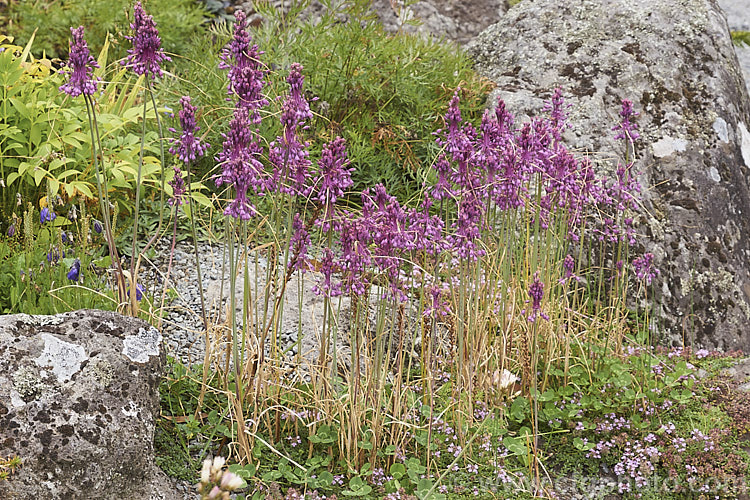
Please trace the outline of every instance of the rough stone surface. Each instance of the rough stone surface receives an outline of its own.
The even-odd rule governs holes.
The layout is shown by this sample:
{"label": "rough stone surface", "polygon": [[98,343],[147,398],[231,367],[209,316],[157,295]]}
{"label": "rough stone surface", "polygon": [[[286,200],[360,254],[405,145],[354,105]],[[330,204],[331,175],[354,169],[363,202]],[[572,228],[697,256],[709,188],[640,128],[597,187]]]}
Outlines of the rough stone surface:
{"label": "rough stone surface", "polygon": [[[507,0],[423,0],[415,2],[404,2],[400,0],[372,0],[370,5],[373,13],[377,15],[386,31],[413,33],[459,43],[463,46],[484,29],[500,19],[507,9]],[[318,20],[325,7],[319,2],[314,0],[300,15]],[[253,2],[246,0],[236,1],[236,6],[251,15],[251,24],[263,22],[260,17],[252,15],[256,11]],[[271,0],[271,5],[278,9],[290,10],[293,0]],[[334,6],[347,2],[331,2]]]}
{"label": "rough stone surface", "polygon": [[[372,0],[372,7],[377,13],[380,20],[387,31],[396,32],[401,31],[420,34],[457,42],[462,45],[466,44],[483,30],[500,19],[507,10],[507,0],[427,0],[419,1],[411,5],[403,6],[403,2],[388,0]],[[418,21],[410,25],[409,21]]]}
{"label": "rough stone surface", "polygon": [[9,482],[0,482],[0,499],[37,499],[108,498],[141,500],[178,498],[168,488],[169,483],[153,461],[153,433],[159,410],[159,383],[165,362],[160,332],[138,319],[124,317],[112,312],[83,310],[52,316],[13,315],[0,317],[0,456],[19,455],[24,462]]}
{"label": "rough stone surface", "polygon": [[496,92],[516,114],[538,114],[554,88],[560,86],[572,107],[568,145],[597,153],[591,156],[596,162],[612,152],[617,159],[625,157],[625,145],[614,141],[611,126],[616,122],[621,99],[631,99],[640,115],[638,121],[641,139],[636,142],[638,171],[642,172],[647,213],[640,219],[641,251],[653,251],[662,274],[655,284],[658,306],[655,325],[673,343],[691,342],[707,347],[750,349],[746,325],[750,322],[750,191],[748,184],[750,157],[750,104],[723,13],[714,0],[602,1],[559,2],[552,0],[524,1],[508,11],[504,18],[477,37],[468,47],[478,70],[499,84]]}

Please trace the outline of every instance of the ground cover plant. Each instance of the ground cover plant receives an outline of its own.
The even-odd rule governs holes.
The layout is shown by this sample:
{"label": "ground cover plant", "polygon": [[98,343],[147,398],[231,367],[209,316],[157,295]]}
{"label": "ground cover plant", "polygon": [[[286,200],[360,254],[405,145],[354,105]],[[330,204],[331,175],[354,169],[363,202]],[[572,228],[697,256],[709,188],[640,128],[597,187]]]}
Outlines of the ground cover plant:
{"label": "ground cover plant", "polygon": [[[93,305],[140,315],[159,325],[162,313],[139,269],[151,244],[162,234],[174,241],[184,231],[195,241],[199,214],[217,206],[222,216],[231,303],[218,319],[203,309],[206,349],[202,365],[187,367],[173,360],[162,391],[163,418],[157,438],[160,466],[181,479],[200,478],[198,488],[203,498],[224,498],[237,489],[248,498],[316,498],[340,496],[371,498],[517,498],[555,495],[552,477],[607,478],[618,495],[660,498],[733,497],[743,491],[749,460],[739,445],[747,431],[747,412],[733,400],[730,386],[715,375],[727,360],[719,352],[650,349],[653,255],[636,253],[640,185],[632,160],[637,151],[637,111],[626,99],[612,133],[628,144],[629,157],[600,174],[587,159],[571,154],[562,141],[568,110],[561,90],[550,89],[547,114],[519,124],[500,100],[480,116],[474,115],[481,83],[452,81],[441,94],[397,93],[408,75],[398,75],[397,63],[375,68],[352,45],[319,58],[302,48],[300,60],[272,58],[315,37],[312,24],[287,29],[276,53],[259,44],[269,32],[251,32],[245,13],[239,12],[209,78],[222,75],[221,105],[198,107],[200,99],[182,94],[172,108],[176,122],[165,139],[163,88],[180,89],[161,68],[167,59],[154,21],[137,1],[124,59],[110,65],[106,41],[96,60],[90,53],[83,28],[72,28],[68,69],[57,73],[47,59],[29,59],[32,40],[24,48],[6,42],[0,55],[0,79],[4,79],[0,149],[8,198],[3,200],[2,283],[14,290],[3,312],[50,312]],[[359,175],[357,137],[391,137],[369,118],[390,91],[398,108],[423,118],[440,104],[441,111],[417,131],[424,150],[406,154],[414,163],[410,181],[371,185],[372,174]],[[304,290],[307,282],[323,303],[315,349],[305,354],[300,330],[295,351],[281,341],[284,304],[290,289]],[[338,29],[361,30],[373,47],[394,55],[393,41],[365,22],[352,28],[329,25],[334,40]],[[393,60],[419,67],[421,57],[406,53]],[[264,261],[263,279],[250,284],[250,271]],[[244,283],[243,305],[234,304],[237,283]],[[332,109],[325,117],[320,109],[321,92]],[[417,40],[399,46],[422,50]],[[628,295],[642,306],[628,310]],[[383,90],[372,86],[387,73]],[[311,75],[327,75],[309,87]],[[195,276],[201,282],[197,250]]]}

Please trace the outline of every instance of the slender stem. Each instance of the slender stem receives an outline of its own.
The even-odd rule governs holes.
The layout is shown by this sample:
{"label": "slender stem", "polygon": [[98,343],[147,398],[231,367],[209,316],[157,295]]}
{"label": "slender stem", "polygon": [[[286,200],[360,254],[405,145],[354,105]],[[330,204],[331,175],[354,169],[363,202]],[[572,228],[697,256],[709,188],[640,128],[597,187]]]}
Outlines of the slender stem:
{"label": "slender stem", "polygon": [[195,221],[197,210],[197,203],[193,202],[192,198],[190,160],[186,164],[187,189],[188,199],[192,203],[190,206],[190,214],[191,230],[193,242],[195,257],[198,282],[198,286],[201,303],[201,309],[204,328],[208,328],[207,314],[206,312],[204,292],[202,281],[202,277],[198,246],[198,242],[196,234]]}
{"label": "slender stem", "polygon": [[126,299],[126,293],[122,270],[114,239],[109,210],[109,203],[107,193],[106,177],[100,172],[99,161],[99,156],[102,150],[96,117],[94,104],[90,96],[84,94],[84,99],[86,106],[90,132],[92,141],[92,148],[94,160],[95,175],[99,197],[100,207],[104,221],[106,238],[110,256],[111,264],[115,269],[115,279],[117,284],[118,294],[118,303],[122,304]]}
{"label": "slender stem", "polygon": [[164,169],[165,163],[164,140],[163,128],[159,113],[158,114],[156,103],[150,80],[147,79],[147,88],[150,96],[156,119],[159,133],[160,159],[160,177],[161,181],[160,190],[160,199],[159,222],[156,230],[148,241],[144,248],[144,251],[150,247],[156,239],[160,233],[163,225],[163,219],[165,196],[165,180]]}
{"label": "slender stem", "polygon": [[[133,226],[132,247],[130,265],[130,287],[134,288],[137,281],[137,270],[136,266],[137,252],[137,246],[139,207],[142,173],[144,151],[145,145],[147,100],[144,98],[142,117],[142,133],[136,182],[136,190],[134,204],[134,217]],[[137,304],[135,298],[135,294],[131,294],[130,301],[130,308],[131,312],[136,311]],[[148,80],[148,76],[145,78]]]}

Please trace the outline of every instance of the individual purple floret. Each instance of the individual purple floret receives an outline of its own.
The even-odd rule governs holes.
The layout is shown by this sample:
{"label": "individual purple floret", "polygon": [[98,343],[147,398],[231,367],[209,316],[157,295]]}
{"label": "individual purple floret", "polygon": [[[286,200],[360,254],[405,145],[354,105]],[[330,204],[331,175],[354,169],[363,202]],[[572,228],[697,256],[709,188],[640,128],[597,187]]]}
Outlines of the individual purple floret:
{"label": "individual purple floret", "polygon": [[653,278],[660,274],[660,271],[653,266],[654,255],[651,253],[645,253],[642,257],[634,259],[633,263],[633,267],[638,278],[645,281],[647,285],[651,284]]}
{"label": "individual purple floret", "polygon": [[139,0],[134,5],[134,22],[130,24],[134,36],[125,36],[134,46],[126,52],[130,55],[121,63],[134,70],[137,75],[149,75],[153,78],[162,75],[160,63],[171,60],[161,48],[161,41],[153,17],[146,14]]}
{"label": "individual purple floret", "polygon": [[69,43],[70,50],[68,62],[66,64],[66,72],[69,76],[69,81],[58,88],[59,90],[73,97],[81,95],[93,95],[97,89],[97,80],[93,76],[93,69],[100,66],[90,54],[84,35],[84,26],[76,28],[70,28],[72,37]]}
{"label": "individual purple floret", "polygon": [[632,101],[625,99],[622,102],[622,107],[619,114],[623,121],[615,126],[611,129],[617,132],[614,139],[624,139],[634,141],[640,137],[638,133],[634,130],[638,127],[636,123],[631,122],[631,118],[632,120],[640,114],[634,111]]}
{"label": "individual purple floret", "polygon": [[[179,119],[182,130],[181,136],[177,139],[172,139],[172,146],[169,151],[183,162],[188,163],[199,157],[203,156],[210,145],[202,141],[194,135],[201,129],[196,124],[195,113],[196,109],[191,103],[191,98],[188,96],[184,96],[179,100],[182,107],[179,113]],[[175,129],[171,128],[170,131],[176,133]]]}

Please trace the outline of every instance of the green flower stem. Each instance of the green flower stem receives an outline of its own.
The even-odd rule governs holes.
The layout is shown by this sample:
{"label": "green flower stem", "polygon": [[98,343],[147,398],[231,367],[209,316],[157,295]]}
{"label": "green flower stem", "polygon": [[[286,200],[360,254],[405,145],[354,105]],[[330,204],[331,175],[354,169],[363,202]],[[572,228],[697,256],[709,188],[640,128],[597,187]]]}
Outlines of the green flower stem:
{"label": "green flower stem", "polygon": [[[142,132],[136,183],[136,190],[134,204],[134,217],[133,226],[132,247],[130,265],[130,281],[129,288],[135,288],[137,281],[137,270],[136,266],[138,227],[139,207],[142,173],[144,150],[145,146],[146,120],[147,100],[144,99],[142,117]],[[137,302],[134,292],[130,298],[130,309],[131,313],[137,310]]]}
{"label": "green flower stem", "polygon": [[91,96],[84,94],[91,137],[95,171],[95,175],[99,197],[100,207],[104,221],[106,238],[110,256],[110,265],[115,267],[115,279],[117,284],[118,296],[118,303],[121,304],[125,302],[127,295],[123,274],[118,253],[116,247],[111,223],[106,178],[100,170],[99,163],[99,155],[102,151],[99,131],[96,117],[94,104]]}
{"label": "green flower stem", "polygon": [[[197,203],[193,202],[192,196],[191,179],[191,163],[189,160],[186,164],[187,189],[188,199],[192,203],[190,207],[190,213],[191,231],[193,242],[198,282],[198,286],[201,303],[201,309],[204,328],[208,330],[208,322],[205,304],[204,290],[202,283],[202,277],[200,261],[198,249],[198,242],[196,234],[195,221],[197,210]],[[162,188],[162,194],[164,191]]]}

